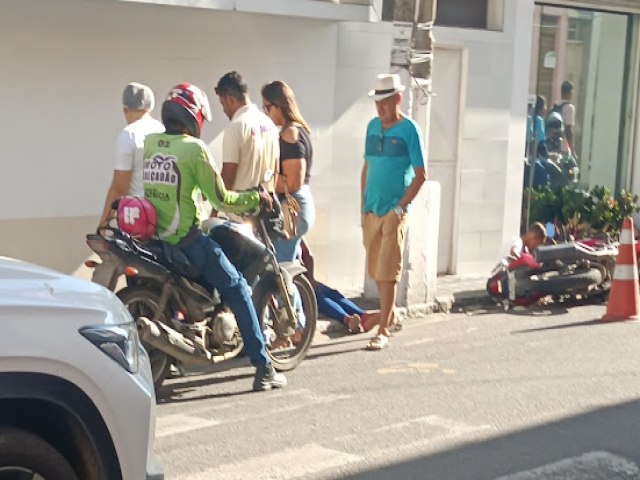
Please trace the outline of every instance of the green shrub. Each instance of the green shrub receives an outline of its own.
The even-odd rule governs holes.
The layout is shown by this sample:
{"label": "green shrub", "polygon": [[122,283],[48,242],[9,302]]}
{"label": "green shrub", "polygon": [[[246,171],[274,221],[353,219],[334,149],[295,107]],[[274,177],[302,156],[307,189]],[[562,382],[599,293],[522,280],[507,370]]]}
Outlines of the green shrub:
{"label": "green shrub", "polygon": [[[594,230],[607,232],[613,236],[618,236],[624,218],[640,210],[639,199],[637,195],[621,190],[613,196],[608,188],[601,186],[595,186],[589,193],[571,186],[554,189],[546,186],[531,191],[531,202],[529,223],[539,221],[543,223],[550,222],[561,223],[572,234],[577,237],[591,234]],[[523,221],[525,217],[529,188],[524,191],[524,208]]]}

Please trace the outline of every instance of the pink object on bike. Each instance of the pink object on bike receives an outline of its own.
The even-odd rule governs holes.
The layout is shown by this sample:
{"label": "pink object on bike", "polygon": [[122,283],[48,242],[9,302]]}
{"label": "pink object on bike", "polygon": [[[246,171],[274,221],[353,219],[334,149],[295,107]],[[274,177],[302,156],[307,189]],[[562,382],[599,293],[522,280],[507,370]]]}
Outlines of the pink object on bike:
{"label": "pink object on bike", "polygon": [[117,212],[118,226],[122,232],[126,233],[137,240],[145,242],[151,239],[155,233],[157,221],[157,217],[155,209],[149,201],[143,198],[125,196],[120,199]]}

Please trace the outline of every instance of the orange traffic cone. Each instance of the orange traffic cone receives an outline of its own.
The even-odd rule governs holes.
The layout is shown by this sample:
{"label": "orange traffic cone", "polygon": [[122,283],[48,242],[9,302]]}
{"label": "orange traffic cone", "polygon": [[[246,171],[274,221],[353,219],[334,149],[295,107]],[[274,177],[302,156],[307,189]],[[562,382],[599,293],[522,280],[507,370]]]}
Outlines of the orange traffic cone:
{"label": "orange traffic cone", "polygon": [[632,217],[625,217],[620,238],[619,251],[613,276],[613,283],[609,296],[606,314],[602,317],[602,321],[612,321],[635,320],[640,319],[640,290],[638,276],[638,267],[636,258],[633,222]]}

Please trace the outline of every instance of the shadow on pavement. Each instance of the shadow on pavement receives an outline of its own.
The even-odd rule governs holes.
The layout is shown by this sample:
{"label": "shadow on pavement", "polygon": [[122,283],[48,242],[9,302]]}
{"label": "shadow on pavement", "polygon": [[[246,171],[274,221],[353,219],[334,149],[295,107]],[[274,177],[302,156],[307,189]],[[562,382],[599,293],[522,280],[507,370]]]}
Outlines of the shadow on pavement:
{"label": "shadow on pavement", "polygon": [[523,316],[547,316],[567,313],[570,308],[588,305],[604,305],[606,304],[601,297],[595,296],[583,299],[572,299],[559,302],[554,302],[550,300],[546,303],[535,304],[528,307],[523,307],[517,306],[505,311],[501,304],[494,302],[490,302],[482,304],[470,304],[456,309],[455,304],[452,310],[472,316],[478,316],[498,313],[501,311],[508,314]]}
{"label": "shadow on pavement", "polygon": [[469,316],[494,315],[502,312],[507,315],[530,317],[546,317],[565,314],[568,313],[568,309],[564,306],[560,304],[550,304],[548,305],[535,305],[528,307],[522,307],[518,306],[506,311],[502,307],[496,306],[478,306],[464,309],[461,313],[465,313]]}
{"label": "shadow on pavement", "polygon": [[190,395],[200,387],[233,382],[237,380],[248,379],[253,379],[254,374],[239,374],[230,376],[218,377],[213,377],[209,375],[205,377],[199,375],[194,379],[189,379],[190,375],[174,379],[168,383],[164,383],[156,392],[157,404],[181,403],[213,398],[221,398],[253,393],[252,391],[234,392],[194,396]]}
{"label": "shadow on pavement", "polygon": [[601,321],[599,318],[594,320],[590,320],[550,326],[520,330],[514,331],[513,334],[517,334],[539,332],[553,330],[581,327],[601,325],[605,325],[608,323]]}
{"label": "shadow on pavement", "polygon": [[[492,480],[504,476],[526,471],[557,462],[565,458],[576,457],[592,452],[606,452],[623,458],[636,464],[640,463],[640,435],[638,435],[640,402],[636,400],[625,403],[597,409],[589,412],[486,440],[465,444],[443,451],[411,459],[373,470],[335,478],[354,480],[411,479],[430,480]],[[551,476],[541,475],[517,476],[518,480],[528,480],[548,478],[574,480],[594,479],[607,480],[637,480],[640,475],[637,470],[633,472],[617,471],[612,468],[598,474],[599,468],[586,475]],[[388,445],[391,451],[395,447]]]}
{"label": "shadow on pavement", "polygon": [[355,348],[344,349],[326,352],[320,353],[311,353],[306,356],[304,360],[305,361],[321,359],[327,357],[339,355],[346,354],[358,351],[365,350],[365,345]]}
{"label": "shadow on pavement", "polygon": [[358,343],[369,339],[372,334],[363,333],[358,335],[348,334],[341,337],[336,337],[332,340],[339,339],[344,339],[334,342],[320,343],[311,345],[309,351],[310,352],[317,349],[330,348],[342,345],[353,343]]}

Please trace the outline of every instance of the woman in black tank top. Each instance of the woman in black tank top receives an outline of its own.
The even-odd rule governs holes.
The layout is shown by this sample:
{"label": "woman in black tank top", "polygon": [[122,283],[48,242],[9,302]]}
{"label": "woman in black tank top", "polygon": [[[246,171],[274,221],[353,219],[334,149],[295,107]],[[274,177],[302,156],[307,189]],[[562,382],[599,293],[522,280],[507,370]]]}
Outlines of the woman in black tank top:
{"label": "woman in black tank top", "polygon": [[281,127],[280,138],[280,174],[277,179],[276,186],[276,192],[282,197],[287,190],[296,199],[301,207],[301,211],[297,221],[296,237],[286,240],[278,240],[274,242],[279,262],[292,261],[298,256],[301,238],[309,231],[315,220],[315,207],[309,185],[310,176],[313,159],[313,149],[310,137],[310,129],[300,112],[293,92],[287,84],[281,81],[275,81],[265,85],[262,90],[263,104],[264,111],[273,121],[277,125]]}

